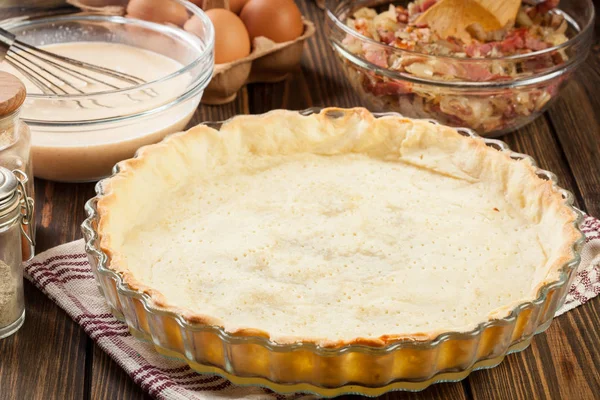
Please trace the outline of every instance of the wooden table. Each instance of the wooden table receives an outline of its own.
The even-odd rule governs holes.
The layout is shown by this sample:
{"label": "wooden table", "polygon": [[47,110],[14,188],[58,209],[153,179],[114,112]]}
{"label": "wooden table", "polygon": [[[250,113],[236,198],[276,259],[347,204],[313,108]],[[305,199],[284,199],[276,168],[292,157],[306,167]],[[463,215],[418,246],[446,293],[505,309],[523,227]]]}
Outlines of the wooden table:
{"label": "wooden table", "polygon": [[[31,285],[26,283],[27,317],[25,324],[17,334],[0,342],[0,399],[139,399],[148,397],[84,332],[67,314]],[[420,399],[433,398],[456,399],[521,399],[564,398],[591,399],[600,397],[600,297],[558,318],[546,332],[535,337],[530,348],[523,352],[509,356],[498,368],[476,372],[462,382],[435,385],[420,393],[392,393],[381,397],[385,399]],[[532,155],[542,167],[557,173],[562,186],[574,192],[579,207],[596,216],[600,216],[600,77],[600,43],[596,36],[590,57],[550,111],[526,127],[503,138],[513,149]],[[349,87],[332,54],[323,31],[323,14],[312,2],[299,0],[303,14],[316,23],[318,30],[315,38],[308,42],[301,67],[284,82],[272,84],[255,84],[243,89],[234,103],[218,107],[203,106],[198,109],[192,124],[207,120],[222,120],[241,113],[262,113],[275,108],[302,109],[312,106],[332,106],[350,107],[364,104]],[[38,252],[80,238],[80,224],[84,218],[84,202],[94,195],[94,184],[64,184],[38,180],[36,186],[38,237]]]}

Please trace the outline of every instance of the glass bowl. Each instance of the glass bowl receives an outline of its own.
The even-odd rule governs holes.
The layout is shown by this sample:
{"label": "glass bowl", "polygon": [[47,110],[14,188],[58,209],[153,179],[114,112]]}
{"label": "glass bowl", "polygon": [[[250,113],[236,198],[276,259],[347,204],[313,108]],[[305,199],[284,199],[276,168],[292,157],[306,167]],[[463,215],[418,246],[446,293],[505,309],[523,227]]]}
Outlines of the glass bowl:
{"label": "glass bowl", "polygon": [[[198,17],[198,35],[192,35],[174,24],[152,22],[128,17],[85,13],[60,14],[51,11],[43,15],[28,16],[2,21],[1,26],[16,35],[19,40],[35,46],[74,42],[106,42],[124,44],[163,55],[179,63],[182,67],[168,75],[146,83],[124,89],[116,89],[88,94],[66,95],[47,95],[38,90],[29,92],[20,117],[31,127],[34,176],[51,180],[73,182],[94,181],[109,175],[114,164],[121,160],[132,157],[139,147],[160,141],[168,134],[183,130],[192,117],[211,78],[213,69],[214,28],[202,10],[189,2],[180,0],[163,0],[176,3],[185,8],[188,18]],[[159,93],[149,97],[148,93]]]}
{"label": "glass bowl", "polygon": [[[110,255],[102,250],[98,230],[99,218],[97,205],[105,190],[105,181],[100,181],[96,186],[97,195],[86,203],[87,218],[82,226],[89,261],[98,285],[115,317],[127,323],[133,336],[151,343],[159,353],[186,361],[196,372],[220,375],[239,385],[260,385],[281,393],[308,392],[328,397],[351,393],[375,396],[394,390],[421,391],[433,383],[462,380],[474,370],[496,366],[510,353],[523,350],[528,347],[534,335],[548,328],[557,310],[563,303],[579,263],[583,234],[573,244],[573,258],[563,265],[558,279],[543,286],[539,291],[535,300],[518,304],[507,317],[479,324],[473,331],[443,333],[433,339],[421,340],[401,340],[382,347],[365,344],[355,344],[336,347],[321,347],[309,342],[300,342],[293,344],[278,344],[262,336],[229,334],[221,327],[189,322],[183,315],[158,307],[148,295],[127,285],[120,274],[111,269]],[[547,171],[536,169],[537,175],[542,179],[551,181],[577,217],[573,224],[578,228],[582,214],[572,207],[573,197],[571,193],[556,186],[557,176]],[[535,164],[529,156],[512,152],[506,144],[497,140],[477,138],[488,146],[508,154],[514,159]],[[460,128],[459,132],[464,136],[478,137],[472,130]],[[300,113],[304,115],[322,112],[318,109],[309,109]],[[328,118],[340,118],[339,112],[326,112]],[[218,130],[223,123],[215,122],[206,124]],[[395,113],[381,113],[374,116],[399,116]],[[113,171],[116,175],[120,170],[118,164]]]}
{"label": "glass bowl", "polygon": [[[407,1],[367,0],[328,0],[327,6],[325,30],[343,71],[353,87],[372,109],[379,111],[394,111],[413,118],[432,118],[446,125],[469,127],[484,136],[496,137],[512,131],[532,121],[551,105],[568,79],[587,56],[591,44],[595,11],[591,0],[562,1],[558,12],[564,16],[568,24],[566,35],[571,39],[561,45],[526,54],[499,58],[463,58],[448,56],[434,56],[393,47],[368,38],[346,25],[346,19],[363,6],[374,8],[379,12],[387,10],[390,4],[406,6]],[[381,67],[367,60],[367,51],[387,57],[389,68]],[[494,71],[504,71],[502,75],[511,75],[500,80],[492,76]]]}

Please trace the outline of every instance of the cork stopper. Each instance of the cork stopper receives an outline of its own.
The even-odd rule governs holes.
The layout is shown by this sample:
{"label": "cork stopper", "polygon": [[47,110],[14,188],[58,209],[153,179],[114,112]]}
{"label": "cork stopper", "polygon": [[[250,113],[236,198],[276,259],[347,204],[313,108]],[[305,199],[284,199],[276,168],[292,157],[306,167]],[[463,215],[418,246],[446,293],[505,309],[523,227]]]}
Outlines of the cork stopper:
{"label": "cork stopper", "polygon": [[10,114],[19,109],[24,102],[26,97],[26,90],[24,85],[18,78],[11,74],[3,72],[0,72],[0,118]]}

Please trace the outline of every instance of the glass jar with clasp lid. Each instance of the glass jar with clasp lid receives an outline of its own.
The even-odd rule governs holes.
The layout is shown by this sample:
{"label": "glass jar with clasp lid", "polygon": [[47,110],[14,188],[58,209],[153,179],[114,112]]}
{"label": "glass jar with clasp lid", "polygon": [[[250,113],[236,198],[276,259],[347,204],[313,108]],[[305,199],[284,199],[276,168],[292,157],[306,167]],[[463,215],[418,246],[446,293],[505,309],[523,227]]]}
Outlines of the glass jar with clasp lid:
{"label": "glass jar with clasp lid", "polygon": [[[31,136],[29,127],[19,117],[21,108],[26,98],[26,89],[22,82],[13,75],[0,71],[0,166],[8,169],[21,171],[29,178],[25,184],[28,195],[34,198],[33,167],[31,153]],[[28,242],[23,238],[22,249],[22,260],[28,260],[34,255]],[[35,237],[35,224],[33,223],[27,226],[29,236]]]}
{"label": "glass jar with clasp lid", "polygon": [[33,254],[35,244],[28,228],[32,224],[33,206],[33,200],[28,195],[26,187],[28,179],[27,175],[19,170],[12,171],[0,166],[0,339],[15,333],[22,326],[25,316],[25,309],[23,283],[23,268],[22,264],[23,258],[23,240],[28,244],[28,253]]}

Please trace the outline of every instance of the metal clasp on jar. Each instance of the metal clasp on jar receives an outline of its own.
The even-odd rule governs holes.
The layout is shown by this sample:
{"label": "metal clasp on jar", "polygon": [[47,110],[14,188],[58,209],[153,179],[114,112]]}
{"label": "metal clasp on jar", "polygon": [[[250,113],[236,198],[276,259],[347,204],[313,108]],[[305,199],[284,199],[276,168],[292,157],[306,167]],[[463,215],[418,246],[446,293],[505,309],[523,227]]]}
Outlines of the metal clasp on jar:
{"label": "metal clasp on jar", "polygon": [[[34,200],[28,196],[26,185],[29,179],[26,173],[20,170],[16,169],[12,171],[18,181],[18,189],[20,200],[22,218],[21,221],[21,232],[26,239],[30,246],[30,255],[34,255],[35,243],[35,237],[31,233],[30,225],[36,221],[33,221],[34,211]],[[25,260],[31,257],[24,257]]]}

